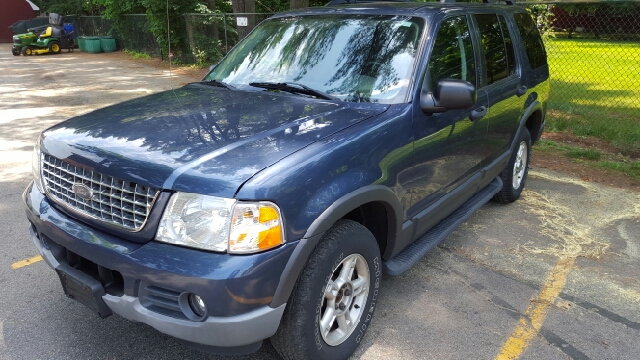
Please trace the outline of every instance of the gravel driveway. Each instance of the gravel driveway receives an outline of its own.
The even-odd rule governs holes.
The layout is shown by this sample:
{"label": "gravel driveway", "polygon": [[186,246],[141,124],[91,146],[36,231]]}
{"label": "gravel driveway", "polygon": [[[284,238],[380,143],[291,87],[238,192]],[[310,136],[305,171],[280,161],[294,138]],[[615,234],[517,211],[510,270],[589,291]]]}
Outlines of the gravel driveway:
{"label": "gravel driveway", "polygon": [[[508,206],[489,203],[413,268],[399,278],[384,278],[381,296],[374,320],[354,359],[570,359],[639,359],[640,349],[640,193],[587,182],[562,174],[533,168],[521,200]],[[65,53],[53,56],[12,57],[9,44],[0,44],[0,225],[3,235],[0,240],[0,359],[129,359],[220,358],[193,350],[143,324],[129,322],[115,315],[102,321],[79,304],[64,296],[57,277],[43,262],[32,258],[38,254],[28,237],[27,224],[20,195],[30,181],[31,149],[40,131],[64,119],[125,100],[176,87],[195,79],[180,75],[169,79],[168,71],[123,59],[122,54]],[[267,343],[259,352],[242,359],[277,359],[274,351]]]}

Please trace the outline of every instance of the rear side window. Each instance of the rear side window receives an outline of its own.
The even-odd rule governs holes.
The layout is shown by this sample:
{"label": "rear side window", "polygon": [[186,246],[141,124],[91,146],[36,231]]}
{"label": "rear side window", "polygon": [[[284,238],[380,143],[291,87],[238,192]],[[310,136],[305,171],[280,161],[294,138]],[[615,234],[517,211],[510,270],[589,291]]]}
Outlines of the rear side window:
{"label": "rear side window", "polygon": [[508,31],[503,24],[505,19],[500,20],[496,14],[475,14],[474,16],[478,25],[482,46],[485,54],[487,73],[487,85],[491,84],[507,77],[515,72],[515,64],[514,60],[513,49]]}
{"label": "rear side window", "polygon": [[428,67],[429,69],[431,89],[435,89],[438,82],[443,79],[452,79],[465,80],[477,86],[476,80],[475,59],[468,25],[465,17],[460,16],[448,19],[444,21],[438,31],[430,58]]}
{"label": "rear side window", "polygon": [[514,53],[513,44],[508,28],[505,18],[501,15],[498,15],[504,39],[507,56],[507,60],[508,74],[511,75],[515,73],[516,66],[515,65],[515,57]]}
{"label": "rear side window", "polygon": [[521,13],[516,13],[514,16],[518,30],[522,39],[531,67],[535,69],[547,64],[547,57],[543,42],[533,20],[529,14]]}

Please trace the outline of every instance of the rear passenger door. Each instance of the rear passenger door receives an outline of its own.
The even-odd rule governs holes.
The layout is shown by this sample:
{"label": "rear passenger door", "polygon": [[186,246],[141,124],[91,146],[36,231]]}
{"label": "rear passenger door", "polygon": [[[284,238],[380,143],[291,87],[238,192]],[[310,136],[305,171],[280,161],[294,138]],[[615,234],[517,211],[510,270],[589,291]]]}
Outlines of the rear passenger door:
{"label": "rear passenger door", "polygon": [[510,28],[504,14],[500,13],[476,13],[472,16],[477,30],[476,34],[479,40],[482,63],[484,67],[481,73],[480,88],[487,92],[489,104],[487,136],[480,151],[484,157],[483,165],[487,165],[494,161],[509,148],[512,139],[518,127],[520,118],[524,107],[524,95],[527,89],[522,80],[520,64],[515,54],[512,40],[514,29]]}

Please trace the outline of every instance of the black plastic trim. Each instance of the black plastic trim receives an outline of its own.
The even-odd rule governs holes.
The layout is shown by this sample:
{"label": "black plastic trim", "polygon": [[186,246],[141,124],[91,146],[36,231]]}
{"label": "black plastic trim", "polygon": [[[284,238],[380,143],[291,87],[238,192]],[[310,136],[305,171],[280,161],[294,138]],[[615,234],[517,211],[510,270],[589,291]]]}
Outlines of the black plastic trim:
{"label": "black plastic trim", "polygon": [[380,185],[369,185],[343,196],[326,209],[310,226],[304,236],[296,246],[281,276],[279,285],[269,306],[275,308],[286,303],[300,274],[313,250],[321,239],[325,232],[339,220],[353,210],[366,203],[378,202],[383,204],[387,213],[388,224],[387,251],[394,247],[397,236],[400,232],[399,227],[402,222],[403,209],[397,197],[388,187]]}
{"label": "black plastic trim", "polygon": [[386,275],[397,276],[401,274],[409,269],[434,247],[441,242],[461,224],[470,217],[481,207],[493,197],[503,186],[502,180],[497,176],[486,186],[467,200],[462,205],[414,242],[388,261],[384,261],[382,265],[383,270]]}
{"label": "black plastic trim", "polygon": [[[523,116],[521,117],[519,126],[517,131],[512,141],[510,148],[511,152],[515,151],[515,149],[518,143],[522,129],[526,127],[526,122],[531,115],[536,111],[541,111],[541,113],[543,109],[542,104],[537,100],[532,102],[525,112]],[[542,132],[540,130],[540,135]]]}

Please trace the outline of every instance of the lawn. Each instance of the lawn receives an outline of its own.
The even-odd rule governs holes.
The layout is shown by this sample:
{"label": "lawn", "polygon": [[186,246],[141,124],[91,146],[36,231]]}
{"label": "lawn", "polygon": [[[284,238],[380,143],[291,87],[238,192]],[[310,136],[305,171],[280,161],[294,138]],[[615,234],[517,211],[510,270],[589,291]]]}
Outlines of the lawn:
{"label": "lawn", "polygon": [[640,45],[636,42],[620,42],[578,39],[552,39],[546,42],[552,81],[551,99],[549,105],[548,130],[555,131],[567,130],[578,136],[593,136],[608,141],[622,152],[640,158]]}

